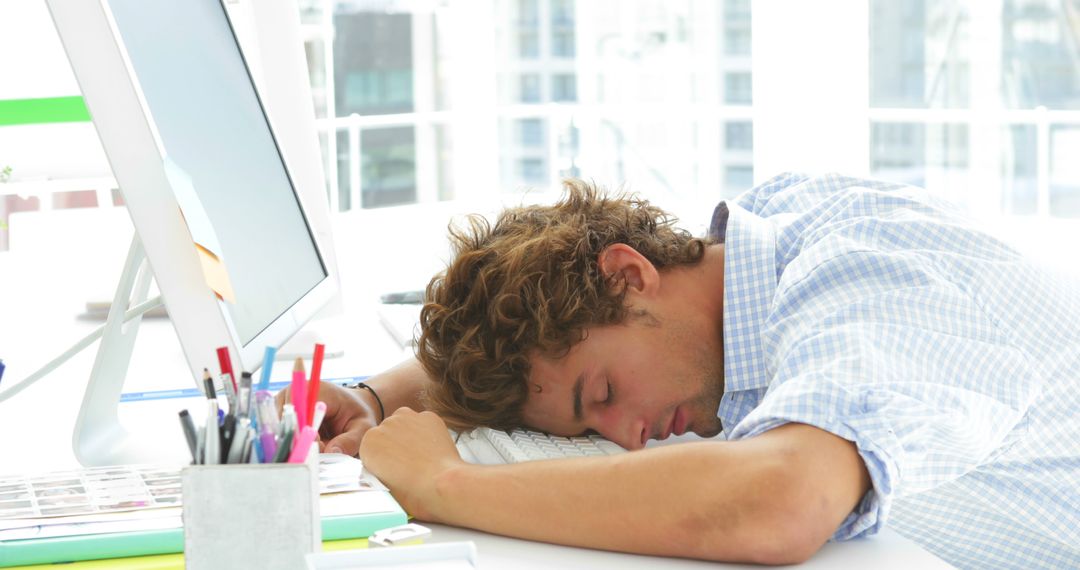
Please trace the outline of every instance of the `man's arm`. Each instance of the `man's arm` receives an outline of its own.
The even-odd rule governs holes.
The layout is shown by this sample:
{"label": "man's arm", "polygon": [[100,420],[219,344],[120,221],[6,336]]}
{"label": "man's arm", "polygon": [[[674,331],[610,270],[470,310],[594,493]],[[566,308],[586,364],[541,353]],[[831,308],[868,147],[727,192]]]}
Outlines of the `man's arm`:
{"label": "man's arm", "polygon": [[[325,382],[320,385],[320,400],[327,404],[327,412],[320,431],[320,450],[356,455],[364,434],[381,420],[378,402],[368,390],[351,390],[332,383]],[[377,392],[388,416],[401,407],[422,409],[421,395],[429,380],[419,362],[413,357],[364,381]],[[288,398],[289,387],[278,393],[276,400],[279,411]]]}
{"label": "man's arm", "polygon": [[[325,422],[329,424],[329,433],[334,436],[321,449],[328,452],[338,452],[356,456],[362,440],[367,431],[383,419],[379,415],[379,404],[371,392],[363,389],[354,391],[341,389],[350,393],[339,395],[347,399],[354,399],[364,404],[363,408],[352,406],[335,407],[328,402],[328,410]],[[376,392],[387,416],[392,415],[397,408],[423,409],[421,395],[430,379],[416,358],[410,358],[395,366],[364,381],[368,385]],[[331,410],[337,413],[331,414]]]}
{"label": "man's arm", "polygon": [[[420,397],[429,380],[427,375],[416,358],[412,357],[393,367],[366,380],[365,383],[372,387],[378,394],[385,408],[387,415],[391,414],[400,407],[408,407],[415,410],[424,410]],[[368,392],[366,397],[371,398],[371,403],[377,407],[373,397]]]}
{"label": "man's arm", "polygon": [[537,461],[501,466],[468,465],[460,460],[441,420],[433,414],[401,410],[364,439],[360,454],[367,468],[384,482],[408,511],[419,518],[539,541],[646,554],[765,563],[791,563],[808,559],[829,538],[870,487],[868,474],[853,443],[805,424],[788,424],[755,438],[736,442],[703,442],[662,447],[608,457]]}

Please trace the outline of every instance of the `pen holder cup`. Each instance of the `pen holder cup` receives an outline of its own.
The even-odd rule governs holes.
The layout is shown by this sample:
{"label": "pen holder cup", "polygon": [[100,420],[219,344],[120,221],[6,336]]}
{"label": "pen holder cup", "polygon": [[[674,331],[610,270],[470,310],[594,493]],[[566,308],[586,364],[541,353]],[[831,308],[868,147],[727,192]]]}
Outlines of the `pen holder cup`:
{"label": "pen holder cup", "polygon": [[183,515],[185,568],[189,570],[218,569],[289,569],[304,568],[306,554],[321,551],[321,521],[319,511],[317,468],[310,463],[285,464],[191,465],[182,470]]}

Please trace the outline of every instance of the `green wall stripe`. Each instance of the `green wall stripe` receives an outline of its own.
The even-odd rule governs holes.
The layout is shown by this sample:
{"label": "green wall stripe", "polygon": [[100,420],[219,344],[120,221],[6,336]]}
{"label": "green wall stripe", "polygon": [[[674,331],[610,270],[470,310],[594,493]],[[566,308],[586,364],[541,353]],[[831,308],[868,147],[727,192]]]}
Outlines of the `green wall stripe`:
{"label": "green wall stripe", "polygon": [[0,100],[0,126],[52,123],[71,122],[87,122],[91,120],[90,116],[82,97],[78,96],[67,97],[24,99]]}

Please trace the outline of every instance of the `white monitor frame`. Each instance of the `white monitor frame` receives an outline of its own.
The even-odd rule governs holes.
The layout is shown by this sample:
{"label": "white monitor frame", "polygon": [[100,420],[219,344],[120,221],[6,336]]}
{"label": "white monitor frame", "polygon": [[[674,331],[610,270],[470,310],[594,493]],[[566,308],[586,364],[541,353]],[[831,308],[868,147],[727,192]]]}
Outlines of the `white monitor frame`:
{"label": "white monitor frame", "polygon": [[[245,345],[241,344],[226,309],[206,282],[194,244],[167,175],[163,149],[131,62],[106,0],[46,0],[136,230],[136,239],[116,299],[132,299],[129,295],[141,255],[145,255],[178,336],[196,387],[201,384],[202,369],[217,370],[216,348],[228,346],[234,370],[254,371],[261,365],[265,346],[279,346],[339,295],[338,283],[324,179],[310,96],[300,99],[308,89],[299,30],[299,15],[294,5],[286,1],[268,0],[256,20],[261,26],[278,26],[277,30],[260,30],[263,37],[274,37],[281,43],[296,39],[291,58],[261,68],[261,86],[284,90],[269,97],[262,91],[258,95],[328,276]],[[85,465],[148,460],[139,449],[122,441],[127,438],[117,419],[117,406],[133,342],[105,333],[73,436],[76,454]],[[129,332],[111,314],[110,319],[118,334]],[[139,286],[135,299],[145,295],[145,287]]]}

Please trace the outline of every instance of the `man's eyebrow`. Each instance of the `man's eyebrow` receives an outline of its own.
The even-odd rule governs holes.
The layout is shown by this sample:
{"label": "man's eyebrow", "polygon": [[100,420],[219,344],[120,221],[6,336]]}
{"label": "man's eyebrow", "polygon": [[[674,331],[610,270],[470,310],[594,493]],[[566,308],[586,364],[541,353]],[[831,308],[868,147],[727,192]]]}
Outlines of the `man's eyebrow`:
{"label": "man's eyebrow", "polygon": [[583,414],[582,395],[585,376],[582,372],[578,377],[573,388],[573,400],[574,420],[580,422],[583,418]]}

